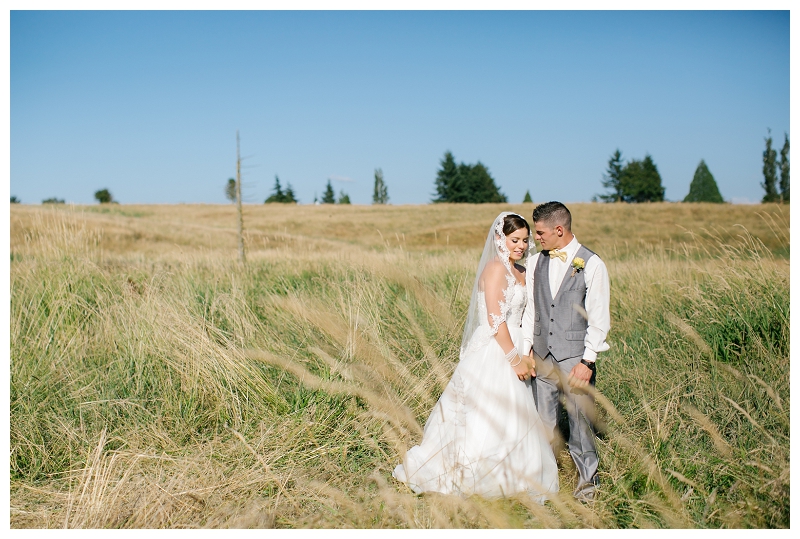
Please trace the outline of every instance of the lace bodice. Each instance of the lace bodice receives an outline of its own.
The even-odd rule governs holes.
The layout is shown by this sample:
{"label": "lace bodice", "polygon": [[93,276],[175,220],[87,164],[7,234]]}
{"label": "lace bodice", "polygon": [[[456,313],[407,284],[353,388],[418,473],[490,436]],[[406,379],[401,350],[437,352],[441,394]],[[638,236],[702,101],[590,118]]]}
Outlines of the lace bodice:
{"label": "lace bodice", "polygon": [[[526,290],[524,285],[516,283],[509,289],[511,290],[510,297],[507,301],[508,311],[506,315],[505,321],[509,327],[520,327],[524,308],[526,304]],[[489,327],[491,334],[496,333],[497,327],[504,320],[495,320],[496,324],[490,323],[489,316],[486,305],[485,296],[482,291],[478,293],[480,301],[479,306],[481,325]]]}

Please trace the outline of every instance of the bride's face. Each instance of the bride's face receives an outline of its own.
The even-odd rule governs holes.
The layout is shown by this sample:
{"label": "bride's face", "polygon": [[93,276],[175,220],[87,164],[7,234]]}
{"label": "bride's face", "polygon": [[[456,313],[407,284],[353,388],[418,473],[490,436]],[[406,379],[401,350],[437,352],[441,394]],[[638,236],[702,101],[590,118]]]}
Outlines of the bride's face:
{"label": "bride's face", "polygon": [[506,236],[506,246],[510,254],[509,257],[511,260],[518,261],[524,256],[528,248],[529,240],[529,234],[527,228],[521,228]]}

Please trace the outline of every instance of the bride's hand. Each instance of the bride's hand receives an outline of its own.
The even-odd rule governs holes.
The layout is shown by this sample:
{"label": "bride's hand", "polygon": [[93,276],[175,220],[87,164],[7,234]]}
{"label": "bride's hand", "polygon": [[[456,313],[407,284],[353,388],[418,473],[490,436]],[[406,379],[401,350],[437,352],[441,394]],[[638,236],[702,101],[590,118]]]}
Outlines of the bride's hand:
{"label": "bride's hand", "polygon": [[524,381],[530,378],[535,376],[535,372],[534,365],[530,357],[520,357],[521,361],[516,366],[512,367],[515,373],[520,381]]}

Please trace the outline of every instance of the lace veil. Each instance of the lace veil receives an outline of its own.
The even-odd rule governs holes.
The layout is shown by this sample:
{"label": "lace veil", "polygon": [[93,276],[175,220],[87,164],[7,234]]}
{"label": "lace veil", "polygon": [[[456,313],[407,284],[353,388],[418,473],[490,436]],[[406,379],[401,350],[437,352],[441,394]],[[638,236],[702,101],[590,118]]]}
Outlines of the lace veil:
{"label": "lace veil", "polygon": [[[511,270],[509,259],[509,251],[506,246],[506,237],[503,231],[505,217],[509,215],[520,215],[513,212],[503,212],[495,218],[489,231],[478,266],[470,300],[470,304],[464,329],[460,351],[462,355],[487,343],[497,332],[499,325],[505,321],[516,280]],[[488,322],[489,332],[475,332],[484,321]],[[529,250],[533,245],[529,242]]]}

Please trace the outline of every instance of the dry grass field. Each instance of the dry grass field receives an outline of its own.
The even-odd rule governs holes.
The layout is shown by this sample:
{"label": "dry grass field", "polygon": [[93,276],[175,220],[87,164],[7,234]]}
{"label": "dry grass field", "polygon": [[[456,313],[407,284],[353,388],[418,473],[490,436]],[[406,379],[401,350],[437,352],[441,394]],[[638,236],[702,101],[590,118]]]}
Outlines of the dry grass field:
{"label": "dry grass field", "polygon": [[559,454],[562,494],[542,507],[521,496],[498,500],[414,494],[390,477],[405,450],[420,440],[423,423],[456,365],[473,272],[490,222],[507,208],[529,217],[534,205],[316,206],[245,206],[247,265],[236,262],[235,207],[195,205],[11,206],[10,514],[12,528],[444,528],[583,527],[606,528],[788,528],[789,524],[789,207],[776,205],[744,206],[668,203],[635,205],[571,204],[577,238],[607,261],[612,283],[610,350],[599,359],[597,388],[601,485],[597,502],[585,506],[570,499],[576,473],[565,450]]}

